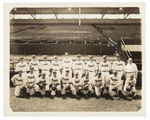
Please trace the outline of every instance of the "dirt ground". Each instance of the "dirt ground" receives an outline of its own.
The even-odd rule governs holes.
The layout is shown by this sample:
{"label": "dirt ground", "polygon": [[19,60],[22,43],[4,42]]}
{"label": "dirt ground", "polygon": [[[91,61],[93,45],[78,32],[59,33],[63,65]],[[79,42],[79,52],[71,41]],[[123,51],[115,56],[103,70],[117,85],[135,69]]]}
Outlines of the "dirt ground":
{"label": "dirt ground", "polygon": [[130,101],[124,100],[107,100],[103,98],[97,99],[93,97],[88,99],[82,98],[79,100],[68,97],[65,99],[60,98],[62,97],[55,97],[54,99],[46,98],[39,98],[33,97],[29,99],[17,98],[15,97],[14,92],[14,88],[10,88],[10,106],[13,111],[18,112],[104,112],[102,111],[108,112],[112,112],[110,111],[117,112],[121,112],[138,111],[141,107],[141,100],[134,100]]}

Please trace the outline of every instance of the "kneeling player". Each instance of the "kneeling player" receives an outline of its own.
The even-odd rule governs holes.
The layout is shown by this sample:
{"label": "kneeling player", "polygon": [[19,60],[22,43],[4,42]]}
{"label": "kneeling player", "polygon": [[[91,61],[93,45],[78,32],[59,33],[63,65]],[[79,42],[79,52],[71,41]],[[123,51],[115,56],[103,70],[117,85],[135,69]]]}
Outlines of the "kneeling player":
{"label": "kneeling player", "polygon": [[124,87],[124,92],[125,96],[130,97],[131,97],[131,99],[135,96],[136,90],[135,86],[136,84],[136,80],[134,76],[134,74],[131,74],[130,78],[126,79],[126,81]]}
{"label": "kneeling player", "polygon": [[30,73],[27,74],[27,81],[26,85],[27,89],[27,93],[32,96],[35,92],[35,86],[36,78],[34,74],[33,73],[33,69],[34,71],[33,66],[30,66]]}
{"label": "kneeling player", "polygon": [[122,89],[122,81],[121,83],[120,79],[117,74],[117,71],[115,71],[114,70],[113,75],[110,76],[110,83],[109,90],[109,94],[112,98],[113,99],[116,97],[120,97],[118,96],[122,95],[122,91],[121,93]]}
{"label": "kneeling player", "polygon": [[93,85],[92,85],[94,88],[96,97],[98,98],[102,95],[104,88],[104,80],[101,75],[101,71],[100,73],[99,71],[98,76],[94,77]]}
{"label": "kneeling player", "polygon": [[60,76],[57,76],[57,71],[53,71],[53,73],[51,77],[50,78],[50,87],[51,95],[54,96],[56,95],[56,92],[59,96],[61,90],[60,81]]}
{"label": "kneeling player", "polygon": [[62,90],[61,88],[61,94],[64,95],[66,94],[67,90],[71,90],[70,89],[71,78],[69,74],[69,70],[67,70],[66,69],[65,74],[62,75],[61,82],[61,86]]}
{"label": "kneeling player", "polygon": [[26,92],[25,83],[26,85],[25,79],[22,75],[22,71],[19,71],[19,73],[13,76],[11,80],[13,84],[15,87],[15,96],[18,97],[25,97],[26,96]]}
{"label": "kneeling player", "polygon": [[36,83],[35,88],[35,93],[36,91],[35,96],[39,97],[43,97],[45,93],[45,89],[47,78],[46,79],[46,75],[44,72],[41,77],[40,77]]}
{"label": "kneeling player", "polygon": [[79,77],[79,73],[77,72],[76,72],[74,77],[72,79],[71,84],[71,88],[72,94],[78,98],[79,98],[79,95],[82,88],[81,86],[80,79],[81,81],[81,77]]}
{"label": "kneeling player", "polygon": [[90,78],[88,73],[84,76],[86,77],[83,77],[81,82],[82,90],[83,95],[89,95],[87,94],[91,93],[92,89],[92,87],[90,83]]}

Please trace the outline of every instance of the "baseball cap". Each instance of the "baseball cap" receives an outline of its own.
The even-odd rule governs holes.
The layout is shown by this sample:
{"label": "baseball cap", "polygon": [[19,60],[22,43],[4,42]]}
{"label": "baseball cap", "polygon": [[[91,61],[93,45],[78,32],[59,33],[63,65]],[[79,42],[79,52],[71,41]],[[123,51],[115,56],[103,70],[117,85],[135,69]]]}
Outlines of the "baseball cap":
{"label": "baseball cap", "polygon": [[69,72],[69,70],[66,70],[66,72]]}
{"label": "baseball cap", "polygon": [[99,74],[101,74],[100,70],[98,73]]}
{"label": "baseball cap", "polygon": [[66,52],[65,55],[68,55],[68,52]]}
{"label": "baseball cap", "polygon": [[75,75],[79,74],[77,73],[79,72],[75,72]]}
{"label": "baseball cap", "polygon": [[29,68],[32,69],[34,68],[31,64]]}
{"label": "baseball cap", "polygon": [[53,73],[58,73],[55,71],[53,71]]}
{"label": "baseball cap", "polygon": [[54,56],[54,58],[57,58],[57,56]]}
{"label": "baseball cap", "polygon": [[78,53],[77,57],[81,57],[80,53],[79,55]]}
{"label": "baseball cap", "polygon": [[89,58],[93,58],[92,54],[91,56],[90,54]]}
{"label": "baseball cap", "polygon": [[22,57],[20,57],[20,59],[25,59]]}
{"label": "baseball cap", "polygon": [[104,55],[103,54],[103,58],[106,58],[108,56]]}
{"label": "baseball cap", "polygon": [[129,75],[132,77],[134,77],[134,74]]}
{"label": "baseball cap", "polygon": [[133,59],[131,58],[128,59],[129,61]]}
{"label": "baseball cap", "polygon": [[44,54],[43,58],[47,58],[46,54],[45,56]]}
{"label": "baseball cap", "polygon": [[35,58],[37,56],[33,55],[32,54],[32,58]]}
{"label": "baseball cap", "polygon": [[116,57],[120,57],[120,55],[118,54],[116,54]]}

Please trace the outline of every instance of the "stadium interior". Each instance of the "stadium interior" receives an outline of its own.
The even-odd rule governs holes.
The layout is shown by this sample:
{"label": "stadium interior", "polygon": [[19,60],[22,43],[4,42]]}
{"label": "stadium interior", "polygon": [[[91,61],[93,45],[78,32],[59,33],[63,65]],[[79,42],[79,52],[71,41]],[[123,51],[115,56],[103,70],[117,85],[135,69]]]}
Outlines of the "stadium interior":
{"label": "stadium interior", "polygon": [[[139,71],[137,83],[137,87],[141,88],[141,83],[142,58],[141,47],[142,43],[141,36],[141,18],[133,17],[140,15],[140,11],[138,7],[125,7],[121,8],[115,7],[101,7],[97,8],[89,7],[84,7],[78,8],[76,7],[70,8],[13,8],[10,12],[10,79],[15,73],[15,66],[18,61],[19,56],[24,56],[25,60],[28,61],[31,59],[31,55],[33,54],[37,55],[37,59],[41,60],[43,55],[48,55],[48,59],[52,60],[54,55],[58,56],[61,61],[65,52],[68,52],[74,61],[76,58],[75,54],[81,54],[84,61],[88,61],[88,55],[93,55],[98,64],[102,57],[102,55],[109,55],[108,59],[112,62],[116,59],[115,54],[118,53],[121,55],[122,60],[126,61],[131,56],[137,65]],[[112,15],[114,17],[108,17]]]}

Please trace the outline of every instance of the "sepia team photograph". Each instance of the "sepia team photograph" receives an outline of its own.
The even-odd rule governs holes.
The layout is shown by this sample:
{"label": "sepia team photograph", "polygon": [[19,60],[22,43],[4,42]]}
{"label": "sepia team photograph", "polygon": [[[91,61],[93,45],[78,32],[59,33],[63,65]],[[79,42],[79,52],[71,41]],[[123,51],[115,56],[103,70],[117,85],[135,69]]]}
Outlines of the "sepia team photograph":
{"label": "sepia team photograph", "polygon": [[107,114],[107,112],[136,113],[140,113],[144,108],[144,101],[145,99],[143,87],[145,84],[144,73],[144,52],[143,48],[144,44],[143,24],[144,18],[144,4],[131,4],[127,5],[113,3],[107,4],[70,4],[66,5],[62,4],[55,5],[51,4],[44,5],[38,4],[19,4],[5,4],[4,7],[7,18],[5,22],[7,23],[5,30],[7,30],[9,37],[7,36],[8,43],[6,48],[8,48],[5,52],[7,56],[6,67],[6,89],[8,105],[7,105],[12,113],[17,113],[36,112],[38,115],[38,112],[85,112],[97,112],[97,114],[103,112]]}

